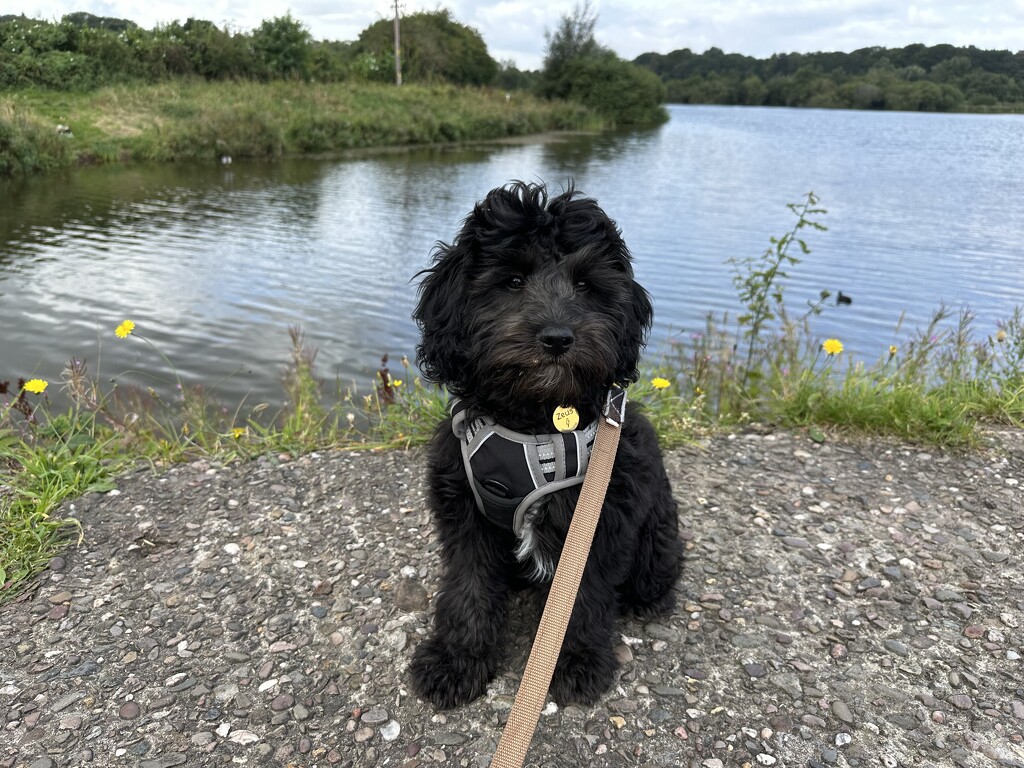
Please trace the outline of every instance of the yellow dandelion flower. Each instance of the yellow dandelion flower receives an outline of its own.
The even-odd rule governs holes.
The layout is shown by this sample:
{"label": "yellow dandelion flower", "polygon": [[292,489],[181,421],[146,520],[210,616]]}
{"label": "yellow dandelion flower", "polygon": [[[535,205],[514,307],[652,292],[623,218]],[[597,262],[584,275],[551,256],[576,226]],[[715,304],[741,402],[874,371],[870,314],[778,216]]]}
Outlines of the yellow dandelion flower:
{"label": "yellow dandelion flower", "polygon": [[24,383],[24,390],[31,393],[40,394],[44,392],[48,385],[47,381],[39,379],[31,379]]}
{"label": "yellow dandelion flower", "polygon": [[889,352],[890,356],[894,356],[897,353],[898,349],[896,345],[890,345],[889,348]]}
{"label": "yellow dandelion flower", "polygon": [[699,396],[703,394],[704,390],[700,387],[698,386],[694,388],[695,395]]}
{"label": "yellow dandelion flower", "polygon": [[1006,340],[1007,336],[1007,332],[1002,329],[997,331],[995,337],[997,342],[1002,342]]}
{"label": "yellow dandelion flower", "polygon": [[837,339],[828,339],[823,342],[822,347],[823,351],[830,355],[839,355],[843,350],[843,344]]}
{"label": "yellow dandelion flower", "polygon": [[399,379],[395,379],[393,380],[392,381],[392,386],[396,388],[400,388],[403,384],[403,380]]}
{"label": "yellow dandelion flower", "polygon": [[245,435],[248,429],[244,427],[236,427],[232,429],[232,436],[236,439],[238,439]]}
{"label": "yellow dandelion flower", "polygon": [[670,386],[671,382],[664,378],[660,377],[656,377],[651,380],[651,383],[654,388],[659,390],[664,389]]}
{"label": "yellow dandelion flower", "polygon": [[135,323],[130,320],[124,320],[115,330],[115,335],[119,338],[124,339],[134,331],[135,327]]}

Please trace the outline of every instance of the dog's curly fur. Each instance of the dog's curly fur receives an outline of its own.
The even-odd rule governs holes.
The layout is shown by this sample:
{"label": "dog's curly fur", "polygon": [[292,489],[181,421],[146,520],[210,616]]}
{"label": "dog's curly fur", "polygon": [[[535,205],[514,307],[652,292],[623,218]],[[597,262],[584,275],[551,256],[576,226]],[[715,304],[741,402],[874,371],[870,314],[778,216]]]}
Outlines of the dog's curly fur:
{"label": "dog's curly fur", "polygon": [[[616,225],[594,201],[572,189],[550,199],[544,185],[516,182],[491,191],[472,211],[452,244],[438,243],[434,265],[425,271],[414,316],[423,334],[417,353],[423,374],[462,398],[472,412],[488,413],[508,429],[536,434],[552,432],[551,415],[558,405],[574,405],[584,425],[597,418],[610,385],[636,381],[639,358],[653,317],[648,293],[634,280],[630,255]],[[682,557],[677,511],[653,429],[637,408],[629,407],[601,517],[551,686],[556,701],[594,703],[610,686],[617,666],[612,646],[616,621],[623,608],[648,616],[671,609]],[[525,549],[513,534],[490,523],[477,508],[450,419],[440,424],[430,447],[429,499],[440,539],[444,572],[435,602],[434,632],[417,647],[410,667],[415,690],[441,709],[463,704],[484,693],[500,662],[511,590],[531,583],[546,595],[551,575],[540,575],[515,555]],[[530,512],[530,556],[556,564],[580,491],[579,484],[546,496]]]}

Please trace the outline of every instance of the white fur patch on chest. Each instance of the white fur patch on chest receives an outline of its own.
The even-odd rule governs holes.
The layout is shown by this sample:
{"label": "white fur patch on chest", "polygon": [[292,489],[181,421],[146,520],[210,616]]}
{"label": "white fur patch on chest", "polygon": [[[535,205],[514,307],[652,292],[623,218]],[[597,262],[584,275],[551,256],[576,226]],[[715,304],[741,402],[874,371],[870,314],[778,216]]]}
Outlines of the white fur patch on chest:
{"label": "white fur patch on chest", "polygon": [[536,531],[537,524],[542,520],[546,500],[541,500],[530,506],[525,515],[524,521],[519,538],[519,543],[515,551],[515,556],[520,563],[529,563],[532,567],[528,578],[539,583],[550,581],[554,574],[555,568],[554,561],[550,554],[543,552],[539,538]]}

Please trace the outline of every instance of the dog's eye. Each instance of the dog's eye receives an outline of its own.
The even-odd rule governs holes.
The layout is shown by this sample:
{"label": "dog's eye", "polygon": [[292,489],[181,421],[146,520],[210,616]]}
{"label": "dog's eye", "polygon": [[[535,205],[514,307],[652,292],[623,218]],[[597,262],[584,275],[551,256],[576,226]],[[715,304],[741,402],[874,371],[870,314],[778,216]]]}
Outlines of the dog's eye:
{"label": "dog's eye", "polygon": [[574,285],[574,289],[578,292],[585,292],[590,289],[590,285],[588,281],[584,279],[578,279]]}
{"label": "dog's eye", "polygon": [[511,277],[506,280],[506,287],[511,290],[521,290],[525,285],[525,279],[521,276],[517,275]]}

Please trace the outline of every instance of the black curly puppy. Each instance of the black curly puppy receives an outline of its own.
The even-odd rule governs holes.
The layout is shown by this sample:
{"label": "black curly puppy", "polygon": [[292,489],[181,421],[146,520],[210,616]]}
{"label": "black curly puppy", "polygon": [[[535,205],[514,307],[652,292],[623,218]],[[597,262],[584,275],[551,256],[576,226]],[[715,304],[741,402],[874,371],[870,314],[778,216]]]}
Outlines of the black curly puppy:
{"label": "black curly puppy", "polygon": [[[452,418],[440,424],[430,448],[429,499],[440,539],[444,571],[436,602],[433,633],[416,648],[410,669],[416,691],[440,708],[459,706],[482,694],[496,672],[505,637],[510,590],[532,584],[546,594],[576,505],[600,411],[611,386],[636,381],[638,361],[653,317],[649,296],[633,277],[631,258],[617,227],[594,201],[572,190],[549,199],[544,186],[517,182],[494,190],[475,206],[452,245],[438,243],[434,265],[425,271],[414,316],[423,333],[418,358],[425,377],[445,385],[453,396]],[[682,556],[676,507],[652,427],[636,408],[628,408],[611,481],[551,687],[556,701],[592,703],[611,685],[616,665],[612,642],[617,619],[623,608],[648,616],[671,609]],[[556,409],[570,422],[551,423]]]}

